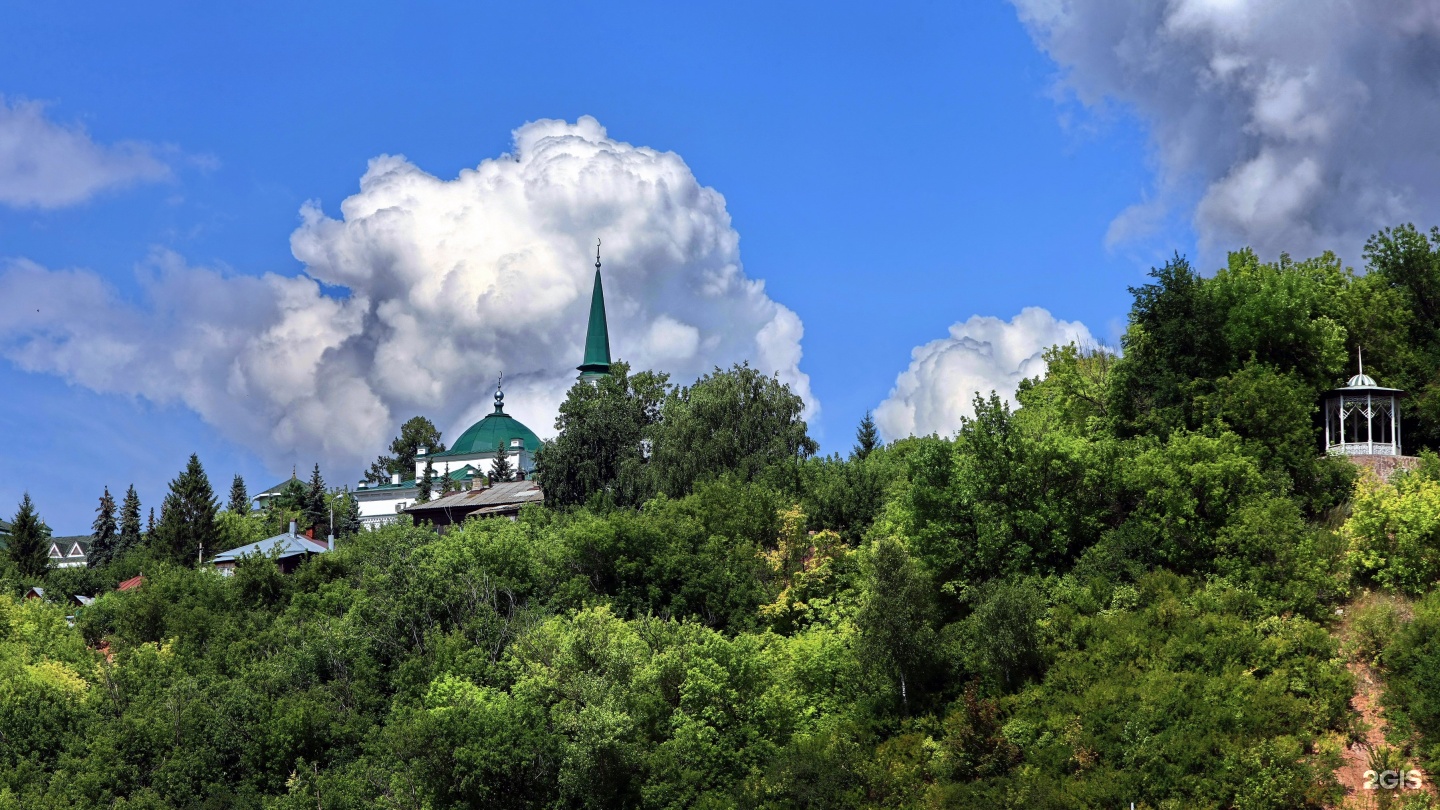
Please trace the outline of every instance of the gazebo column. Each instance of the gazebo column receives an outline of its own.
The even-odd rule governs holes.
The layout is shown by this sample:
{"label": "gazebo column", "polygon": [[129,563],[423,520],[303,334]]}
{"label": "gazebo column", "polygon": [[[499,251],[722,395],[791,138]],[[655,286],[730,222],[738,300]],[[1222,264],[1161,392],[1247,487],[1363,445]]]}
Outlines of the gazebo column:
{"label": "gazebo column", "polygon": [[1367,452],[1372,455],[1374,454],[1373,427],[1373,407],[1371,395],[1367,393],[1366,397],[1367,443]]}
{"label": "gazebo column", "polygon": [[1402,454],[1401,441],[1401,422],[1399,417],[1398,404],[1396,397],[1392,395],[1391,400],[1392,437],[1394,448],[1394,455],[1398,456]]}

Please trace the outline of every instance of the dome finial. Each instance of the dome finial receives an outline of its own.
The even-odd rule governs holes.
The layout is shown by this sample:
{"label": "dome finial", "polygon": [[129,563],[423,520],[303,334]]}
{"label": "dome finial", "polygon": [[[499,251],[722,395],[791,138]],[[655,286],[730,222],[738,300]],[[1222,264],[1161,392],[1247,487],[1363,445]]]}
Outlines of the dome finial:
{"label": "dome finial", "polygon": [[503,370],[497,380],[497,389],[494,395],[495,405],[495,413],[503,413],[504,394],[503,393]]}

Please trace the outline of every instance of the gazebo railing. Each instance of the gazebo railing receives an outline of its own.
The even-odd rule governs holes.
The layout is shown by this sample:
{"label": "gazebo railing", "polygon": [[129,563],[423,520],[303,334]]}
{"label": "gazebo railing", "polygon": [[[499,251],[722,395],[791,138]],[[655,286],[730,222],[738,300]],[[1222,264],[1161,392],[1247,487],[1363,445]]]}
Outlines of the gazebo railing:
{"label": "gazebo railing", "polygon": [[1327,453],[1331,455],[1373,455],[1396,456],[1400,455],[1398,448],[1395,444],[1388,442],[1356,442],[1330,445],[1327,449]]}

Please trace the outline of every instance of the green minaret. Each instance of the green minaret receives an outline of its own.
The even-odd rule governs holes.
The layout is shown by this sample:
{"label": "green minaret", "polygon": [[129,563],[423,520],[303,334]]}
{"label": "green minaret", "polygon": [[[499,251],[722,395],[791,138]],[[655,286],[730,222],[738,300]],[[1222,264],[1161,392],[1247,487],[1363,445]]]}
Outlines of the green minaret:
{"label": "green minaret", "polygon": [[583,363],[577,368],[581,373],[578,379],[591,381],[609,374],[610,356],[607,325],[600,268],[599,242],[597,239],[596,268]]}

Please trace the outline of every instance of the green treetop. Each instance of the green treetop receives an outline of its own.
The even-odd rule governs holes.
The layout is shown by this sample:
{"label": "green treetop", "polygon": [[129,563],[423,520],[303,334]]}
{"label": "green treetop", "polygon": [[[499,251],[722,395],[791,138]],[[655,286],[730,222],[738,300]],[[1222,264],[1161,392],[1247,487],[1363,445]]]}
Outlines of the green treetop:
{"label": "green treetop", "polygon": [[361,517],[358,500],[353,493],[345,492],[339,496],[339,503],[337,503],[337,517],[336,534],[337,538],[345,538],[359,534],[362,529]]}
{"label": "green treetop", "polygon": [[141,541],[141,503],[133,485],[130,485],[125,496],[120,509],[119,531],[115,552],[116,557],[138,546]]}
{"label": "green treetop", "polygon": [[871,412],[867,410],[857,430],[856,437],[856,444],[852,452],[853,457],[861,460],[865,459],[879,444],[878,432]]}
{"label": "green treetop", "polygon": [[27,491],[24,496],[17,512],[11,522],[11,531],[7,547],[8,555],[22,576],[36,578],[44,575],[48,568],[48,549],[50,532],[40,519]]}
{"label": "green treetop", "polygon": [[498,444],[495,458],[490,475],[491,480],[496,483],[511,481],[514,477],[514,470],[509,460],[509,456],[505,441],[501,440]]}
{"label": "green treetop", "polygon": [[92,526],[91,544],[88,556],[88,567],[95,567],[112,561],[116,550],[118,537],[118,528],[116,518],[116,503],[105,486]]}
{"label": "green treetop", "polygon": [[304,518],[302,528],[310,528],[314,530],[314,536],[323,537],[328,534],[329,518],[325,486],[318,463],[315,463],[311,478],[305,494],[303,505]]}
{"label": "green treetop", "polygon": [[232,513],[243,516],[248,515],[251,508],[251,503],[244,480],[241,475],[235,474],[230,492],[228,508]]}
{"label": "green treetop", "polygon": [[216,517],[219,508],[212,488],[197,455],[192,454],[185,470],[171,482],[169,492],[162,506],[161,519],[155,530],[156,536],[153,546],[156,550],[178,564],[192,566],[197,564],[198,555],[202,548],[208,553],[215,553]]}
{"label": "green treetop", "polygon": [[430,501],[435,490],[434,479],[434,472],[433,463],[431,459],[427,457],[425,466],[418,482],[419,493],[416,500],[420,503],[425,503]]}
{"label": "green treetop", "polygon": [[367,481],[377,484],[390,484],[392,474],[399,474],[407,480],[413,473],[419,448],[426,448],[429,454],[444,452],[446,448],[440,432],[430,420],[421,416],[414,416],[402,425],[400,433],[389,446],[389,455],[380,455],[366,473]]}

